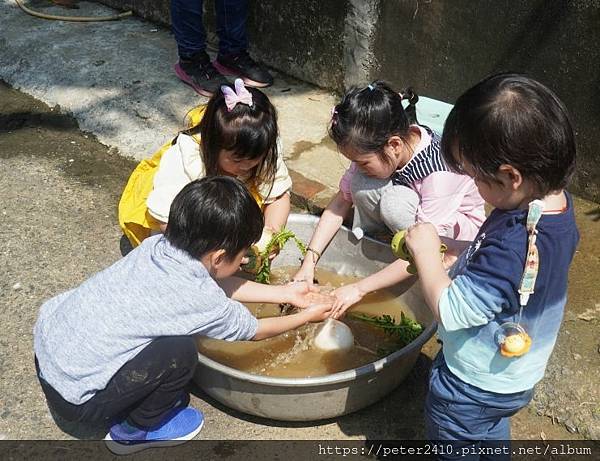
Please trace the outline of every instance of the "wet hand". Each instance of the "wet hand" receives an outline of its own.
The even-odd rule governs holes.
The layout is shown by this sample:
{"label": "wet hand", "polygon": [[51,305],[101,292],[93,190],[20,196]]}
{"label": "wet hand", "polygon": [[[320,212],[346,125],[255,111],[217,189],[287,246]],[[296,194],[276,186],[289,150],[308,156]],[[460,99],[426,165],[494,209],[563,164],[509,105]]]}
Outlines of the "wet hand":
{"label": "wet hand", "polygon": [[353,305],[361,301],[365,294],[362,290],[360,290],[357,284],[351,284],[337,288],[331,293],[335,298],[333,308],[330,316],[337,319],[344,315],[347,309]]}
{"label": "wet hand", "polygon": [[333,297],[327,296],[328,300],[327,301],[321,300],[320,302],[312,304],[302,311],[303,314],[308,316],[308,322],[317,322],[322,321],[330,317],[333,306]]}
{"label": "wet hand", "polygon": [[319,293],[319,288],[304,281],[298,281],[286,284],[284,287],[286,291],[286,302],[300,308],[306,308],[315,303],[315,295]]}

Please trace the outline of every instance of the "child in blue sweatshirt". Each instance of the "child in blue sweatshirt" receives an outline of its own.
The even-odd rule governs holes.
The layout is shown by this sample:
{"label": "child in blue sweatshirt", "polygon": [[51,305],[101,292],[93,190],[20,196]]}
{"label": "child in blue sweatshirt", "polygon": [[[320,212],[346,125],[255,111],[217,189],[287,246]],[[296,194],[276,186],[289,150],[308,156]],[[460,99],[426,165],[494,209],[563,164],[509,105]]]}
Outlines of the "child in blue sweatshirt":
{"label": "child in blue sweatshirt", "polygon": [[[445,160],[454,171],[466,173],[473,178],[482,197],[495,207],[476,237],[447,275],[439,256],[440,240],[432,224],[418,224],[409,229],[405,242],[415,261],[426,301],[439,322],[439,336],[444,345],[433,365],[426,405],[427,436],[432,440],[451,440],[455,452],[439,459],[480,459],[479,455],[463,456],[469,449],[490,446],[492,440],[510,440],[509,418],[531,400],[535,384],[543,378],[547,363],[556,341],[566,302],[568,272],[579,238],[575,222],[572,198],[565,190],[575,168],[575,139],[566,109],[554,93],[539,82],[518,74],[502,73],[487,78],[470,89],[458,99],[445,124],[442,142]],[[525,331],[520,342],[522,350],[508,351],[508,343],[503,343],[504,324],[517,322]]]}

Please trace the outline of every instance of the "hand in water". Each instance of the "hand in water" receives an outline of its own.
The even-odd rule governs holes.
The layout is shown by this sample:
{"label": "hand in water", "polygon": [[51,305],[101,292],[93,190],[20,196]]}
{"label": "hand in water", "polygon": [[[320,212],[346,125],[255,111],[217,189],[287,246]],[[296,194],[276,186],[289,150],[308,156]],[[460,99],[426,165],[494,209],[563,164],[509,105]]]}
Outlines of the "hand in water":
{"label": "hand in water", "polygon": [[333,291],[332,294],[335,298],[334,305],[332,310],[331,317],[337,319],[344,315],[348,308],[361,301],[365,294],[365,293],[360,290],[357,284],[353,283],[345,286],[340,287]]}
{"label": "hand in water", "polygon": [[306,296],[309,301],[310,301],[310,305],[317,304],[325,304],[334,305],[335,299],[332,295],[323,293],[320,292],[318,287],[312,287],[315,291],[310,292]]}
{"label": "hand in water", "polygon": [[285,285],[288,297],[288,303],[300,308],[306,308],[315,303],[315,299],[314,297],[319,291],[318,287],[316,287],[303,281],[299,282],[292,282]]}
{"label": "hand in water", "polygon": [[309,322],[317,322],[322,321],[330,317],[333,305],[331,301],[326,302],[314,303],[302,311],[309,315]]}

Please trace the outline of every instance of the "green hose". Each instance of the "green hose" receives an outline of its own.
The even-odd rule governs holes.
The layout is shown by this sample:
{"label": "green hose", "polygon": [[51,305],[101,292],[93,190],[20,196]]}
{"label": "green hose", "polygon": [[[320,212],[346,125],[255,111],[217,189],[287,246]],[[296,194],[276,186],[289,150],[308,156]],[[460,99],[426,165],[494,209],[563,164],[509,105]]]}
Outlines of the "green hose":
{"label": "green hose", "polygon": [[51,15],[38,12],[31,9],[23,5],[20,0],[15,0],[16,3],[21,10],[28,14],[39,18],[51,20],[56,20],[76,22],[89,22],[112,21],[121,19],[132,15],[132,11],[127,11],[116,15],[96,17],[78,16],[69,16]]}

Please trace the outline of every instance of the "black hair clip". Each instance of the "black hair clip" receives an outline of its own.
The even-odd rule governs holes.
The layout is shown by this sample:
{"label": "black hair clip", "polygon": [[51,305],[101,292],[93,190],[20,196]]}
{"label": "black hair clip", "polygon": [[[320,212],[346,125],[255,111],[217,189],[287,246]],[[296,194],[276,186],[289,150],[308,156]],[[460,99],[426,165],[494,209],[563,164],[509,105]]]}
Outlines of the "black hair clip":
{"label": "black hair clip", "polygon": [[414,105],[418,102],[419,98],[417,94],[414,91],[412,87],[408,87],[399,93],[402,99],[408,101],[410,105]]}

